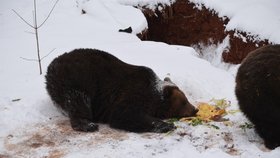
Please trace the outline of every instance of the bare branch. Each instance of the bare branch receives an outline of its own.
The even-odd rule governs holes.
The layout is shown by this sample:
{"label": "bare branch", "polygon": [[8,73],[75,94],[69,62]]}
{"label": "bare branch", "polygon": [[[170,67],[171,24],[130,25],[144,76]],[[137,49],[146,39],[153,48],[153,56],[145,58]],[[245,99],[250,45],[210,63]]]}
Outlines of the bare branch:
{"label": "bare branch", "polygon": [[20,15],[19,16],[19,12],[18,14],[14,9],[11,10],[23,21],[29,26],[33,28],[35,27],[29,23]]}
{"label": "bare branch", "polygon": [[44,25],[44,24],[48,19],[53,11],[59,0],[57,0],[53,6],[51,10],[46,18],[38,27],[39,28]]}
{"label": "bare branch", "polygon": [[31,59],[20,57],[22,59],[28,61],[32,61],[37,62],[39,61],[35,59]]}
{"label": "bare branch", "polygon": [[52,53],[56,48],[55,48],[51,50],[48,54],[41,58],[41,61]]}

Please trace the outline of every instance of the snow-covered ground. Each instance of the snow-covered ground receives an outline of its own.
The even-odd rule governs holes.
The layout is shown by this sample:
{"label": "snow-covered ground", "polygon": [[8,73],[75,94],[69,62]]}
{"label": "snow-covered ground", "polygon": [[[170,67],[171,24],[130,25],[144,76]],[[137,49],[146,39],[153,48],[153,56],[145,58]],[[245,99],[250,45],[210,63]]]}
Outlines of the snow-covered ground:
{"label": "snow-covered ground", "polygon": [[[265,148],[262,141],[252,129],[244,130],[238,127],[248,121],[240,112],[227,115],[232,123],[226,125],[220,122],[212,123],[221,129],[217,129],[205,125],[191,126],[184,122],[177,122],[178,129],[171,133],[163,134],[146,133],[138,134],[112,129],[105,125],[100,125],[100,131],[93,133],[86,133],[76,132],[71,129],[68,119],[55,108],[46,92],[44,75],[48,65],[54,58],[63,53],[78,48],[97,48],[111,53],[126,62],[137,65],[144,65],[150,67],[162,78],[169,76],[186,94],[193,104],[202,101],[206,102],[213,98],[224,98],[232,102],[230,109],[238,109],[237,103],[234,93],[234,80],[237,66],[232,66],[220,69],[224,64],[213,58],[212,63],[198,57],[197,53],[190,47],[171,45],[159,42],[141,41],[134,35],[147,28],[147,23],[141,11],[130,6],[128,0],[60,0],[48,21],[39,29],[40,47],[42,56],[46,55],[55,48],[55,50],[43,60],[43,75],[39,75],[38,66],[36,62],[24,60],[20,58],[36,59],[35,38],[31,29],[10,10],[14,9],[30,22],[32,22],[32,0],[0,0],[0,112],[0,157],[50,157],[54,158],[61,157],[156,157],[246,157],[252,158],[261,157],[278,158],[280,154],[280,148],[271,151]],[[274,15],[273,23],[262,26],[259,36],[267,37],[276,43],[280,41],[279,30],[270,28],[279,28],[279,12],[276,1],[271,0],[264,3],[272,8],[262,11],[268,15]],[[56,0],[38,0],[38,19],[41,24]],[[133,30],[132,34],[118,32],[119,29],[123,29],[130,26]],[[254,22],[261,25],[262,21],[256,16]],[[224,7],[217,4],[213,0],[212,7]],[[231,9],[231,17],[235,17],[235,9]],[[140,5],[149,1],[137,0]],[[151,5],[160,0],[150,0]],[[255,0],[254,4],[264,2]],[[167,0],[162,0],[167,4],[171,2]],[[238,28],[246,30],[246,26]],[[238,5],[232,2],[233,7]],[[83,9],[87,14],[82,14]],[[272,31],[270,37],[268,31]],[[256,10],[256,15],[260,12]]]}

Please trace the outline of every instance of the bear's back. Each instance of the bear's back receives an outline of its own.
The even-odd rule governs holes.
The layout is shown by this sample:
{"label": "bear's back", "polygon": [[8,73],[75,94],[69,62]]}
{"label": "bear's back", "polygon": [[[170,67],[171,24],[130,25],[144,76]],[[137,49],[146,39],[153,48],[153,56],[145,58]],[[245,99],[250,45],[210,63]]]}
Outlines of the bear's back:
{"label": "bear's back", "polygon": [[124,75],[128,73],[122,71],[133,71],[134,66],[127,66],[130,64],[127,64],[110,54],[99,50],[93,49],[77,49],[67,53],[65,53],[54,59],[49,66],[46,77],[47,81],[51,79],[53,75],[54,79],[76,80],[80,83],[86,82],[90,82],[94,80],[98,80],[102,79],[105,80],[108,78],[114,77],[116,79],[121,76],[120,74]]}
{"label": "bear's back", "polygon": [[[128,65],[114,56],[110,54],[99,50],[93,49],[76,49],[68,53],[64,53],[64,54],[59,56],[53,60],[49,67],[52,67],[53,64],[56,65],[60,64],[65,66],[71,64],[72,67],[75,66],[79,67],[78,66],[84,64],[85,64],[92,68],[103,65],[112,66],[123,66]],[[75,64],[79,64],[80,65],[75,65]],[[85,68],[84,65],[83,66],[83,68]],[[109,63],[111,64],[106,64]]]}

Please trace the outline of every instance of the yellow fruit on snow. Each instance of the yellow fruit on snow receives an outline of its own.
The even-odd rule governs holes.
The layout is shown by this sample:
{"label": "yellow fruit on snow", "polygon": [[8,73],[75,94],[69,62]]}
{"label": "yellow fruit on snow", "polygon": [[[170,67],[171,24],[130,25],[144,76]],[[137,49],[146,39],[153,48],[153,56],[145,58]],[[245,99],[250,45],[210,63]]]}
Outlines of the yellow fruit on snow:
{"label": "yellow fruit on snow", "polygon": [[211,105],[207,103],[200,103],[198,106],[199,112],[198,110],[197,117],[201,119],[201,120],[208,121],[212,120],[216,121],[219,120],[222,116],[226,114],[226,113],[225,109],[221,109],[215,106]]}
{"label": "yellow fruit on snow", "polygon": [[224,99],[213,99],[209,102],[211,103],[203,103],[205,102],[198,103],[198,105],[197,107],[199,110],[196,115],[195,117],[189,117],[181,118],[180,121],[188,122],[195,125],[196,125],[202,122],[200,121],[207,122],[214,121],[223,122],[227,122],[227,125],[230,125],[229,119],[223,118],[226,115],[230,113],[231,115],[239,111],[237,110],[232,110],[226,111],[226,108],[230,106],[231,105],[230,101],[228,101]]}

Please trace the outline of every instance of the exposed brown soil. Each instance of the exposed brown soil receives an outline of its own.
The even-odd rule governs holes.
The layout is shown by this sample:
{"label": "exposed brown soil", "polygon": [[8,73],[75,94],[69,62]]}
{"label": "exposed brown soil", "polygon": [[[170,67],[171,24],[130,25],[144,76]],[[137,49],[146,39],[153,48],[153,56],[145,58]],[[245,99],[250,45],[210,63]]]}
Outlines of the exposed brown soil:
{"label": "exposed brown soil", "polygon": [[146,40],[161,41],[169,44],[184,45],[188,46],[200,44],[209,44],[210,38],[212,43],[216,44],[222,42],[228,34],[230,38],[230,48],[228,53],[224,52],[223,57],[224,61],[227,62],[236,64],[241,62],[246,56],[249,52],[261,46],[269,44],[267,40],[258,42],[250,40],[250,39],[245,32],[238,32],[245,37],[247,42],[245,42],[240,38],[234,36],[234,31],[225,31],[225,25],[228,21],[228,18],[219,18],[217,14],[213,11],[208,10],[204,7],[200,10],[196,8],[194,4],[191,3],[186,0],[178,0],[170,6],[163,6],[159,3],[159,7],[163,8],[162,10],[156,9],[155,11],[145,8],[141,8],[147,19],[148,23],[148,30],[145,35],[142,35],[141,39]]}
{"label": "exposed brown soil", "polygon": [[[31,154],[32,157],[55,158],[61,158],[65,156],[71,150],[78,150],[88,148],[94,148],[100,144],[114,140],[122,141],[128,138],[127,134],[125,132],[108,128],[101,124],[98,132],[91,133],[81,132],[74,131],[71,127],[69,120],[59,120],[53,124],[49,123],[45,124],[37,124],[30,129],[21,129],[26,131],[24,132],[16,132],[9,135],[4,139],[4,148],[6,149],[6,153],[2,154],[0,152],[0,158],[21,157],[30,157]],[[44,152],[44,154],[41,153]]]}

